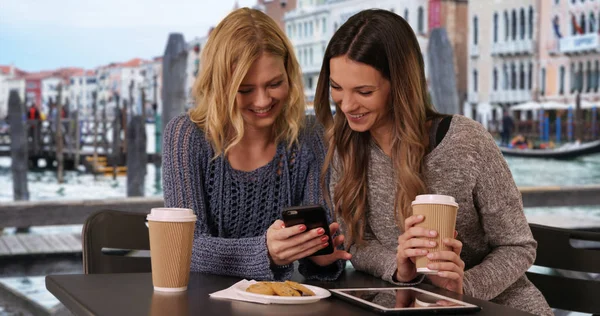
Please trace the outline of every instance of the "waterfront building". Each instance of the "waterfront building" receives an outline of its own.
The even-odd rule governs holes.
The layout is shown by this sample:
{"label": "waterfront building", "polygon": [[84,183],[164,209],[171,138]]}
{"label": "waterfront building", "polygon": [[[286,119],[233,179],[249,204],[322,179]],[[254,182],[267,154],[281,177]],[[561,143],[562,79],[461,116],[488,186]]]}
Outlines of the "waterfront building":
{"label": "waterfront building", "polygon": [[291,40],[303,72],[306,98],[310,105],[314,100],[314,95],[325,49],[334,32],[351,16],[363,10],[373,8],[385,9],[400,15],[411,25],[419,41],[424,58],[427,64],[427,50],[429,34],[432,29],[439,27],[445,27],[454,50],[457,76],[457,88],[462,100],[466,94],[466,76],[462,70],[461,65],[466,65],[466,29],[468,25],[465,18],[467,14],[467,2],[455,0],[374,0],[370,1],[358,0],[299,0],[296,9],[285,14],[285,32]]}
{"label": "waterfront building", "polygon": [[[468,98],[464,108],[464,113],[492,129],[490,122],[497,122],[502,117],[502,111],[515,105],[530,102],[544,102],[553,101],[573,106],[578,92],[584,102],[600,103],[600,3],[595,0],[553,0],[543,1],[525,0],[479,1],[471,0],[469,4],[469,33]],[[537,111],[522,111],[516,119],[536,120],[538,115]]]}

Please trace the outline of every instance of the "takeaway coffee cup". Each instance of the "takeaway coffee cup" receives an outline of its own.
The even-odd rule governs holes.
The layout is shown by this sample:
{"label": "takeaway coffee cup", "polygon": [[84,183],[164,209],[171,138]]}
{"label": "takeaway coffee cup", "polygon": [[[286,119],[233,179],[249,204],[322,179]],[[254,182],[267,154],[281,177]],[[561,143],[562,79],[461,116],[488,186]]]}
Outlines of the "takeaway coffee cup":
{"label": "takeaway coffee cup", "polygon": [[153,286],[155,291],[172,292],[186,291],[188,285],[191,260],[192,247],[196,218],[192,210],[188,209],[172,208],[153,208],[147,217],[149,229],[152,273]]}
{"label": "takeaway coffee cup", "polygon": [[[424,220],[415,226],[434,230],[438,232],[437,236],[432,238],[424,238],[436,242],[436,248],[426,248],[431,253],[446,250],[451,250],[451,247],[445,246],[442,242],[444,238],[454,238],[454,235],[458,205],[453,197],[444,195],[439,195],[429,194],[427,195],[418,195],[412,203],[412,207],[413,215],[424,215]],[[425,274],[435,274],[438,272],[428,269],[427,264],[431,261],[425,256],[421,256],[416,259],[417,272]],[[441,262],[438,259],[431,262]]]}

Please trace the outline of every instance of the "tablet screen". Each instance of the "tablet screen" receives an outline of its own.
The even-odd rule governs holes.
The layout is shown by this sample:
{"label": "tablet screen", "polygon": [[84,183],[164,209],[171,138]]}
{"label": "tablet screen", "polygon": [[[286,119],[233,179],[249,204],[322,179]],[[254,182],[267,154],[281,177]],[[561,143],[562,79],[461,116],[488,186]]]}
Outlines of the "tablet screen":
{"label": "tablet screen", "polygon": [[331,290],[333,292],[372,306],[382,310],[431,309],[479,308],[477,306],[464,302],[416,288],[364,288],[362,289],[343,289]]}

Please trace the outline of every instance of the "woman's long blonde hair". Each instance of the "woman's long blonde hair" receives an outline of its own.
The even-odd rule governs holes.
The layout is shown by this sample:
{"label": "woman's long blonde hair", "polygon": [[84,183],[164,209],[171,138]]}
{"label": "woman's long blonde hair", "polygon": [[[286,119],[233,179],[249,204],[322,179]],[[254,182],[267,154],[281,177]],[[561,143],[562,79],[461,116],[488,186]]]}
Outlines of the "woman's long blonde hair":
{"label": "woman's long blonde hair", "polygon": [[[417,39],[408,23],[398,15],[384,10],[365,10],[353,16],[339,28],[330,41],[325,53],[324,60],[318,81],[315,99],[315,108],[318,119],[325,126],[328,151],[321,176],[323,181],[337,151],[339,161],[333,167],[340,178],[333,189],[333,208],[345,223],[347,243],[362,244],[366,219],[368,170],[371,137],[369,132],[355,132],[349,126],[344,114],[337,104],[335,117],[332,117],[330,106],[330,58],[345,56],[352,60],[374,67],[391,83],[389,116],[393,119],[391,157],[396,176],[395,217],[399,227],[403,227],[403,221],[411,212],[410,204],[416,195],[424,193],[426,188],[422,175],[424,157],[426,153],[425,141],[428,134],[426,123],[427,119],[438,116],[429,100],[424,70],[424,63]],[[329,197],[329,190],[324,186],[325,197]]]}
{"label": "woman's long blonde hair", "polygon": [[274,123],[275,141],[287,140],[290,145],[297,140],[300,129],[304,122],[306,104],[304,99],[301,72],[291,44],[276,22],[260,11],[247,8],[242,8],[234,11],[224,18],[210,34],[207,42],[201,53],[201,63],[199,75],[194,84],[193,93],[196,105],[189,113],[191,119],[203,130],[213,146],[216,155],[225,154],[244,137],[244,122],[241,114],[236,105],[236,96],[239,87],[252,64],[264,53],[283,58],[289,85],[289,96],[285,102],[281,113]]}

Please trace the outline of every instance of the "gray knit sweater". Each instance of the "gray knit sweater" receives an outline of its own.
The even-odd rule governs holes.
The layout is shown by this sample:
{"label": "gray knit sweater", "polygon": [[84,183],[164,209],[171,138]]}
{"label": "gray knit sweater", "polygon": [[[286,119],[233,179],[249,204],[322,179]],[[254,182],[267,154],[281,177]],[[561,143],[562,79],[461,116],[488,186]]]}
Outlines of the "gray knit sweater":
{"label": "gray knit sweater", "polygon": [[[553,315],[543,296],[525,276],[525,272],[534,262],[537,244],[532,235],[523,212],[521,197],[506,163],[490,134],[479,124],[462,116],[454,116],[447,134],[436,148],[425,157],[425,177],[428,193],[449,195],[455,197],[459,206],[456,227],[458,238],[463,244],[461,258],[466,264],[464,278],[464,293],[470,296],[491,301],[540,315]],[[396,261],[397,238],[403,231],[395,224],[394,207],[395,177],[403,177],[395,173],[391,159],[372,141],[368,171],[368,204],[364,246],[351,245],[349,251],[353,256],[351,262],[355,268],[372,274],[390,282],[397,268]],[[338,182],[339,176],[333,167],[331,187]]]}
{"label": "gray knit sweater", "polygon": [[[252,279],[273,280],[289,279],[293,272],[293,265],[271,266],[266,243],[266,231],[275,220],[280,219],[282,209],[287,206],[314,204],[324,205],[319,177],[325,151],[321,135],[323,128],[309,123],[310,128],[302,130],[298,142],[289,149],[286,143],[279,143],[274,159],[266,165],[250,172],[235,170],[223,156],[213,159],[214,152],[203,131],[192,122],[186,114],[175,118],[166,126],[163,141],[163,182],[165,207],[191,208],[198,217],[194,237],[191,267],[192,271],[229,275]],[[300,272],[309,279],[329,280],[337,278],[343,269],[343,262],[339,261],[328,267],[319,267],[307,259],[302,259],[299,266]]]}

